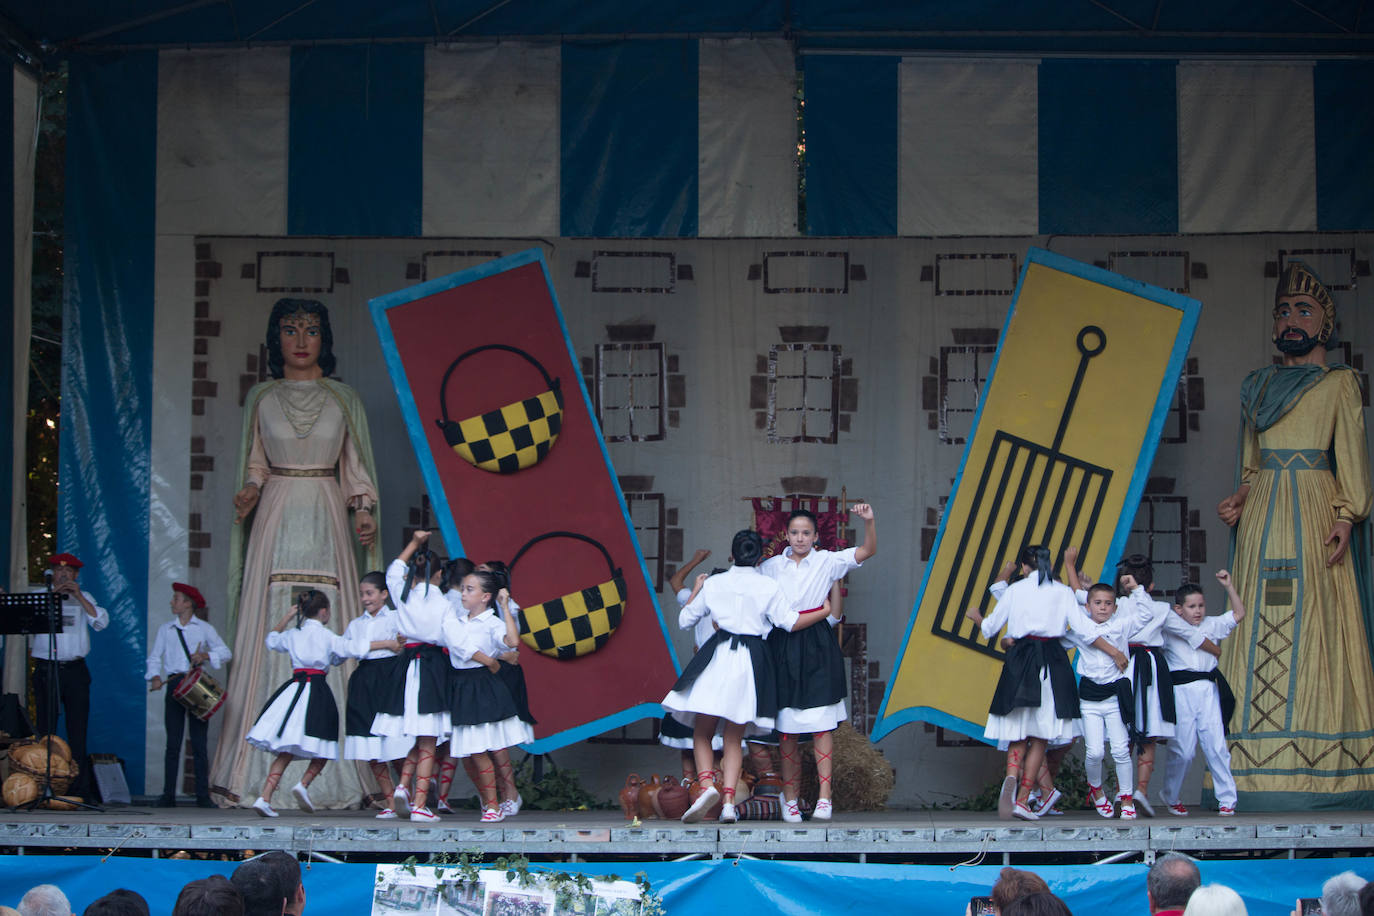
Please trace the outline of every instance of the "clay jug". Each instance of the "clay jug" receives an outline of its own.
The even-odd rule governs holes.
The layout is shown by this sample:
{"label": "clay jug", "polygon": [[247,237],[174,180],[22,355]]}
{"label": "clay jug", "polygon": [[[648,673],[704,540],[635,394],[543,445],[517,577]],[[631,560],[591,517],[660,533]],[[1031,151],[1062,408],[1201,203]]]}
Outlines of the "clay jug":
{"label": "clay jug", "polygon": [[752,794],[760,796],[780,796],[782,792],[782,781],[780,775],[770,771],[757,778],[752,790]]}
{"label": "clay jug", "polygon": [[690,804],[688,789],[677,778],[665,775],[662,787],[656,798],[656,806],[661,816],[666,819],[679,819],[686,811]]}
{"label": "clay jug", "polygon": [[641,782],[637,803],[638,816],[642,819],[654,818],[658,816],[654,804],[654,798],[661,789],[661,785],[659,777],[655,775],[648,781]]}
{"label": "clay jug", "polygon": [[620,802],[626,819],[633,819],[637,814],[638,795],[641,784],[641,778],[636,774],[632,773],[627,776],[624,788],[619,793]]}

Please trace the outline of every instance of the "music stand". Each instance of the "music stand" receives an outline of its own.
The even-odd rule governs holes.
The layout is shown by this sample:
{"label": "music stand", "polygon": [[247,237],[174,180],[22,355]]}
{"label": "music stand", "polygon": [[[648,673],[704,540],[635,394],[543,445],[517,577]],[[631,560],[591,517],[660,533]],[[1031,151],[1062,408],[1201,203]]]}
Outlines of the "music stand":
{"label": "music stand", "polygon": [[[61,608],[62,596],[53,591],[50,581],[46,591],[11,594],[0,594],[0,634],[29,636],[47,634],[49,638],[48,658],[39,662],[48,665],[47,689],[48,709],[55,715],[52,723],[38,723],[39,728],[48,729],[48,736],[52,733],[58,709],[58,675],[55,654],[55,635],[63,629]],[[58,797],[51,788],[51,765],[52,745],[48,740],[45,744],[45,774],[38,796],[29,802],[16,806],[12,810],[32,810]],[[103,810],[97,806],[63,799],[61,803],[91,810]]]}

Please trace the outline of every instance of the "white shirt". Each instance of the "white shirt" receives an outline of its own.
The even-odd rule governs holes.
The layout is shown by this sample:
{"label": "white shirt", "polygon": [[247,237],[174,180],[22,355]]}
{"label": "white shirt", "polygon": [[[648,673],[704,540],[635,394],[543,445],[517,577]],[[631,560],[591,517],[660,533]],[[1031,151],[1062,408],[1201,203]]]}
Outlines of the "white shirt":
{"label": "white shirt", "polygon": [[[349,623],[344,633],[344,639],[365,639],[369,644],[376,641],[390,640],[398,634],[397,611],[384,605],[377,613],[371,614],[365,611]],[[388,649],[376,649],[368,652],[363,658],[370,659],[393,657],[398,653]]]}
{"label": "white shirt", "polygon": [[325,670],[346,658],[360,658],[366,655],[370,648],[370,642],[361,638],[348,639],[333,632],[317,619],[304,619],[299,628],[292,627],[280,632],[268,632],[265,642],[269,650],[289,653],[293,669],[306,668]]}
{"label": "white shirt", "polygon": [[217,669],[231,659],[232,653],[211,624],[193,616],[184,628],[177,619],[166,622],[157,629],[153,645],[146,663],[145,681],[159,676],[184,673],[190,670],[191,665],[181,641],[178,637],[179,630],[185,640],[186,648],[193,654],[201,649],[209,653],[208,667]]}
{"label": "white shirt", "polygon": [[398,559],[392,561],[386,572],[387,589],[397,605],[398,632],[409,641],[415,641],[443,646],[443,626],[445,615],[454,613],[452,605],[438,585],[417,581],[404,602],[400,597],[404,592],[406,576],[406,565]]}
{"label": "white shirt", "polygon": [[794,562],[792,549],[789,545],[781,554],[764,561],[758,568],[764,575],[778,582],[787,598],[800,613],[824,606],[834,582],[862,565],[856,558],[856,548],[849,548],[837,552],[813,548],[804,558]]}
{"label": "white shirt", "polygon": [[1127,675],[1120,670],[1107,652],[1092,645],[1099,638],[1103,638],[1123,654],[1128,654],[1129,635],[1136,627],[1139,621],[1128,609],[1119,607],[1107,621],[1098,623],[1080,609],[1070,616],[1070,638],[1075,647],[1079,649],[1077,664],[1080,675],[1100,684],[1109,684]]}
{"label": "white shirt", "polygon": [[757,568],[732,566],[726,572],[711,576],[705,582],[697,597],[681,610],[678,623],[682,629],[692,628],[699,621],[708,616],[722,630],[733,634],[763,636],[774,626],[790,631],[800,615],[778,583],[760,572]]}
{"label": "white shirt", "polygon": [[[1206,672],[1216,669],[1219,660],[1211,654],[1200,649],[1170,632],[1166,636],[1164,647],[1166,659],[1171,671],[1189,670]],[[1220,615],[1205,617],[1195,628],[1175,612],[1171,611],[1188,630],[1199,635],[1198,646],[1203,638],[1219,643],[1229,635],[1238,623],[1230,610]]]}
{"label": "white shirt", "polygon": [[1132,593],[1120,602],[1133,602],[1138,605],[1141,624],[1130,636],[1130,643],[1153,647],[1164,647],[1166,633],[1171,634],[1194,648],[1200,645],[1204,638],[1198,629],[1190,626],[1178,615],[1174,613],[1170,604],[1154,600],[1142,585],[1138,585]]}
{"label": "white shirt", "polygon": [[[90,593],[82,590],[81,594],[96,608],[96,615],[92,618],[74,597],[62,599],[62,617],[64,629],[56,635],[56,653],[49,654],[49,634],[43,633],[34,635],[31,646],[31,656],[36,659],[44,660],[54,656],[58,662],[67,662],[86,657],[90,650],[90,638],[88,629],[98,631],[109,625],[108,611],[97,604]],[[31,588],[31,592],[40,593],[46,592],[46,588]]]}
{"label": "white shirt", "polygon": [[443,623],[444,645],[448,648],[450,662],[455,669],[466,669],[482,667],[482,663],[476,661],[471,657],[479,651],[493,659],[510,649],[504,643],[506,626],[493,609],[487,608],[475,616],[470,616],[466,613],[450,615]]}
{"label": "white shirt", "polygon": [[[699,649],[705,642],[711,638],[716,630],[716,628],[709,615],[696,622],[693,631],[693,637],[694,649]],[[691,600],[691,589],[685,587],[676,593],[675,597],[680,609],[685,608]]]}
{"label": "white shirt", "polygon": [[1038,572],[1008,586],[993,610],[982,622],[981,633],[990,640],[1006,626],[1007,636],[1017,639],[1028,636],[1059,638],[1066,634],[1071,613],[1080,612],[1073,591],[1061,583],[1049,580],[1042,584],[1038,583]]}

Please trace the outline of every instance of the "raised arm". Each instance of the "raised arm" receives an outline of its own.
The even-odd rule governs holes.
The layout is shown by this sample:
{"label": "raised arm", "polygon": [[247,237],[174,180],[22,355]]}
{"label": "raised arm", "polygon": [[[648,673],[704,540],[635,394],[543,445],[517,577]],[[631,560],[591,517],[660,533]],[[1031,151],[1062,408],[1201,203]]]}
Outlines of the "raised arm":
{"label": "raised arm", "polygon": [[670,590],[675,594],[683,589],[687,580],[687,576],[710,555],[710,551],[706,549],[697,549],[690,560],[679,568],[669,579]]}
{"label": "raised arm", "polygon": [[859,563],[863,563],[869,558],[876,554],[877,547],[874,514],[872,507],[866,503],[856,503],[850,510],[850,515],[856,515],[864,520],[864,537],[862,542],[855,552],[855,560]]}
{"label": "raised arm", "polygon": [[1244,618],[1246,611],[1238,592],[1235,588],[1231,575],[1227,569],[1216,572],[1216,578],[1226,591],[1233,616],[1237,624]]}

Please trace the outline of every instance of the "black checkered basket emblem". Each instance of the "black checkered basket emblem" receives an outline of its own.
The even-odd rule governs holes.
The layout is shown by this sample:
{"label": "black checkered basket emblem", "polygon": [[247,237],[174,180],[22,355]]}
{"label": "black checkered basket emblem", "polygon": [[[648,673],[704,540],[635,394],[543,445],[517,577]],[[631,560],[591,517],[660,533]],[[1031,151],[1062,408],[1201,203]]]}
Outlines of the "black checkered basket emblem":
{"label": "black checkered basket emblem", "polygon": [[[503,344],[491,344],[470,349],[458,357],[447,369],[440,386],[440,402],[442,418],[435,421],[453,451],[475,467],[492,472],[509,474],[531,467],[549,454],[561,431],[564,403],[561,380],[551,378],[542,365],[525,351]],[[446,400],[446,394],[450,378],[461,363],[470,356],[486,350],[501,350],[520,356],[536,368],[543,377],[545,388],[538,394],[458,421],[450,420]]]}
{"label": "black checkered basket emblem", "polygon": [[527,646],[544,655],[562,660],[588,655],[604,646],[618,627],[625,611],[627,596],[626,582],[622,570],[615,566],[606,548],[593,538],[572,532],[555,531],[533,538],[520,549],[509,564],[510,579],[515,582],[517,562],[534,545],[553,538],[570,538],[580,540],[595,546],[605,558],[611,578],[597,585],[522,608],[520,615],[520,638]]}

